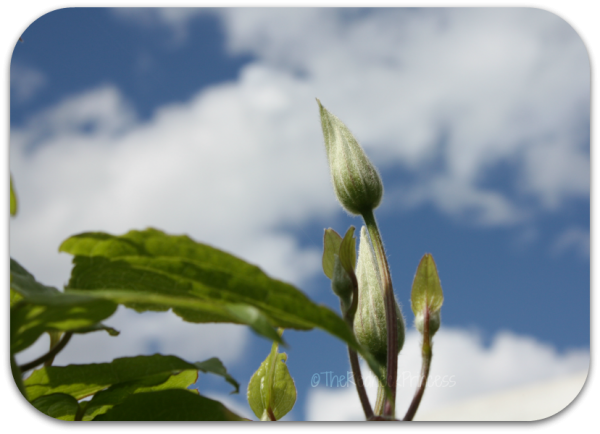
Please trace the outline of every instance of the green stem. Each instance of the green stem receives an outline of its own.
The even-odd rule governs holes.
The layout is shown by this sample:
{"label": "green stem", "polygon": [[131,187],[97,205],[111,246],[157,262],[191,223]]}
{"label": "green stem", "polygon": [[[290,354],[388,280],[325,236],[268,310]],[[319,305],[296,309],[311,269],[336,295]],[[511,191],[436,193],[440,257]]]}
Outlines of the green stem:
{"label": "green stem", "polygon": [[378,386],[377,398],[376,401],[375,405],[375,409],[374,411],[377,416],[382,416],[384,412],[384,406],[386,399],[385,387],[380,382]]}
{"label": "green stem", "polygon": [[397,323],[398,319],[395,307],[396,303],[388,264],[383,244],[376,220],[372,210],[368,210],[362,214],[364,220],[370,235],[375,252],[383,285],[387,335],[387,358],[386,375],[387,385],[390,391],[390,396],[387,397],[384,412],[385,416],[393,418],[395,411],[396,388],[397,378],[397,360],[398,348]]}
{"label": "green stem", "polygon": [[410,406],[403,420],[406,421],[412,421],[417,411],[423,396],[428,378],[432,356],[431,339],[429,331],[429,311],[426,307],[425,312],[423,330],[422,359],[422,367],[419,386],[417,389]]}
{"label": "green stem", "polygon": [[[374,415],[373,410],[367,395],[363,380],[358,357],[356,351],[348,347],[349,356],[352,370],[358,395],[362,405],[366,420],[370,420]],[[353,330],[353,323],[358,304],[358,284],[355,273],[353,272],[349,274],[352,284],[352,300],[350,306],[346,307],[343,301],[341,303],[341,308],[347,323],[351,330]]]}
{"label": "green stem", "polygon": [[72,332],[67,332],[59,343],[55,346],[47,353],[36,359],[26,364],[19,366],[20,371],[23,373],[34,368],[48,360],[53,359],[66,345],[69,341],[72,335]]}

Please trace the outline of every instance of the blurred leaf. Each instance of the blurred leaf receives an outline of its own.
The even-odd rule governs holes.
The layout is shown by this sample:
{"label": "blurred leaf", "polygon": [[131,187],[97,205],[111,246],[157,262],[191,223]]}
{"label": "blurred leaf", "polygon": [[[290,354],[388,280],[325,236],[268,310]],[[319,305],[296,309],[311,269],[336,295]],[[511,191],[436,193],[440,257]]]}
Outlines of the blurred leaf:
{"label": "blurred leaf", "polygon": [[10,356],[11,372],[18,389],[25,398],[28,398],[26,390],[22,379],[22,375],[18,365],[17,364],[13,354],[11,352]]}
{"label": "blurred leaf", "polygon": [[24,298],[26,298],[41,295],[49,295],[60,294],[60,291],[56,288],[47,286],[37,282],[33,276],[15,260],[11,258],[10,261],[10,287]]}
{"label": "blurred leaf", "polygon": [[230,411],[221,403],[183,389],[173,389],[152,392],[133,394],[126,398],[123,403],[114,407],[103,414],[98,416],[93,420],[132,421],[239,421],[244,419]]}
{"label": "blurred leaf", "polygon": [[198,375],[197,371],[189,370],[174,375],[164,374],[160,374],[137,381],[122,383],[111,386],[107,389],[96,393],[91,400],[85,403],[85,411],[82,420],[91,420],[98,415],[104,413],[114,406],[122,403],[128,396],[136,393],[140,393],[171,389],[186,389],[197,381]]}
{"label": "blurred leaf", "polygon": [[10,215],[14,216],[17,212],[17,199],[15,191],[13,185],[12,174],[10,177]]}
{"label": "blurred leaf", "polygon": [[334,268],[335,263],[335,259],[334,255],[339,254],[340,246],[342,241],[342,237],[333,229],[330,228],[325,230],[324,237],[324,248],[322,260],[323,271],[328,278],[332,280]]}
{"label": "blurred leaf", "polygon": [[31,403],[35,408],[48,416],[62,420],[74,421],[80,407],[78,401],[70,395],[61,393],[57,393],[40,397],[32,401]]}
{"label": "blurred leaf", "polygon": [[150,356],[143,356],[119,358],[107,363],[80,365],[71,365],[62,367],[56,366],[45,367],[35,371],[24,382],[30,401],[38,397],[54,393],[67,393],[78,399],[91,395],[112,385],[142,380],[159,375],[171,375],[188,370],[209,372],[224,376],[222,372],[217,372],[206,369],[202,362],[199,363],[200,367],[174,356],[167,356],[157,354]]}
{"label": "blurred leaf", "polygon": [[197,369],[205,373],[212,373],[224,377],[226,381],[233,385],[236,389],[232,393],[239,393],[239,383],[228,374],[226,369],[222,363],[218,358],[214,357],[202,362],[198,362],[194,364]]}

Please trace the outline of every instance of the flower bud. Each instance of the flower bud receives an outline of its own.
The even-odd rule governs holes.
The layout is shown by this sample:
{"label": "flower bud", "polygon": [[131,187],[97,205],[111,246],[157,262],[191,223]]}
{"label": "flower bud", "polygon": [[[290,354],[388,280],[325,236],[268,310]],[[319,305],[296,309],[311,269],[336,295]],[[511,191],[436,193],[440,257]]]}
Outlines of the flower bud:
{"label": "flower bud", "polygon": [[[385,366],[387,362],[387,333],[384,298],[383,287],[377,265],[374,251],[367,233],[366,226],[361,229],[358,260],[356,274],[359,288],[358,307],[354,320],[354,332],[359,343],[367,348],[379,363]],[[403,348],[405,330],[403,317],[396,301],[398,352]]]}
{"label": "flower bud", "polygon": [[332,281],[332,290],[341,300],[344,307],[344,311],[350,306],[352,298],[353,286],[352,278],[355,272],[356,254],[355,238],[354,233],[355,229],[352,225],[347,231],[343,239],[337,232],[330,228],[325,230],[324,239],[324,247],[322,263],[324,272]]}
{"label": "flower bud", "polygon": [[352,297],[352,279],[342,265],[338,255],[336,253],[333,275],[331,280],[333,292],[340,298],[344,306],[344,310],[350,306]]}
{"label": "flower bud", "polygon": [[440,326],[441,322],[441,307],[443,303],[443,293],[435,262],[431,254],[425,254],[419,264],[414,278],[411,296],[411,307],[415,316],[415,326],[422,335],[424,330],[425,317],[429,316],[429,336],[431,337],[436,333]]}
{"label": "flower bud", "polygon": [[321,105],[320,101],[317,99],[319,106],[323,133],[330,170],[335,193],[342,206],[349,212],[353,214],[362,214],[367,211],[375,209],[381,201],[383,194],[383,185],[380,177],[376,169],[368,159],[363,150],[345,124]]}

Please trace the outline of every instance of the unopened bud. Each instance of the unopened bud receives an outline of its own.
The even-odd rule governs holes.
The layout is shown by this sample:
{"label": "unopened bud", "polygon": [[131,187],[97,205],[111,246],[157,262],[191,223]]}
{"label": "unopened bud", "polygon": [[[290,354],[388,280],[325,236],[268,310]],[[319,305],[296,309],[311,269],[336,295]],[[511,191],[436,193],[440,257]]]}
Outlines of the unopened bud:
{"label": "unopened bud", "polygon": [[349,212],[353,214],[360,214],[375,209],[381,201],[383,194],[383,185],[377,170],[369,160],[363,150],[350,131],[342,121],[323,107],[318,99],[323,133],[330,170],[335,193],[342,206]]}
{"label": "unopened bud", "polygon": [[[361,230],[357,268],[356,272],[359,290],[358,307],[354,320],[354,332],[359,343],[367,348],[379,363],[385,366],[387,362],[387,331],[384,298],[383,287],[377,265],[374,251],[367,233],[366,227],[363,226]],[[396,301],[395,305],[397,318],[397,346],[398,352],[403,348],[405,330],[403,317]]]}
{"label": "unopened bud", "polygon": [[440,326],[441,322],[441,307],[443,303],[443,293],[435,262],[431,254],[425,254],[419,264],[414,278],[411,296],[411,305],[415,318],[415,326],[422,334],[424,330],[425,317],[429,316],[429,336],[431,337],[436,333]]}

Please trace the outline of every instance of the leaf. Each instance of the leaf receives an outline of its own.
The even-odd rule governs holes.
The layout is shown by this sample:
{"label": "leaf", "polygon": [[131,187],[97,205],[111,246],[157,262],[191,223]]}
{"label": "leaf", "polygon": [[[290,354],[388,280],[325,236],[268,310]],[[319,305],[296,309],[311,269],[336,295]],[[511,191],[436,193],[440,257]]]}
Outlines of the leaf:
{"label": "leaf", "polygon": [[[68,238],[61,246],[59,250],[76,255],[74,261],[75,265],[67,290],[84,290],[94,294],[100,290],[111,291],[112,297],[121,292],[128,293],[119,302],[139,310],[166,310],[173,306],[173,311],[188,322],[228,322],[243,323],[239,318],[232,318],[231,305],[245,305],[253,307],[268,319],[272,326],[305,330],[318,327],[341,339],[360,352],[352,332],[344,320],[326,306],[317,305],[301,292],[291,285],[269,277],[258,268],[222,251],[194,241],[186,236],[170,236],[152,228],[142,231],[132,231],[122,236],[114,236],[103,233],[85,233]],[[147,297],[147,303],[138,303],[132,295],[136,293],[152,294],[154,303]],[[188,303],[187,308],[182,307],[182,303]]]}
{"label": "leaf", "polygon": [[239,393],[239,383],[228,374],[226,369],[222,363],[218,358],[214,357],[202,362],[198,362],[194,364],[197,369],[205,373],[213,373],[221,376],[225,378],[227,382],[233,385],[236,389],[232,393]]}
{"label": "leaf", "polygon": [[356,265],[356,239],[354,236],[355,229],[352,225],[347,231],[344,237],[340,246],[339,255],[340,261],[342,265],[346,272],[350,274],[354,273]]}
{"label": "leaf", "polygon": [[15,260],[11,258],[10,261],[10,276],[11,280],[10,287],[15,291],[23,298],[27,298],[39,295],[52,295],[61,293],[58,289],[44,285],[36,281],[34,277],[23,267]]}
{"label": "leaf", "polygon": [[84,414],[82,420],[86,421],[91,420],[98,415],[104,413],[116,405],[120,404],[129,396],[136,393],[140,393],[171,389],[186,389],[197,381],[198,375],[197,371],[189,370],[174,375],[164,374],[160,374],[137,381],[122,383],[111,386],[107,389],[96,393],[90,401],[86,402]]}
{"label": "leaf", "polygon": [[289,412],[294,406],[296,399],[296,387],[286,364],[287,356],[285,353],[278,353],[278,346],[274,342],[270,353],[250,379],[247,394],[249,404],[256,416],[262,420],[272,420],[268,413],[272,413],[276,421],[279,420]]}
{"label": "leaf", "polygon": [[415,316],[422,314],[426,307],[432,312],[440,311],[443,301],[443,293],[435,262],[431,254],[425,254],[422,258],[418,266],[413,283],[411,297],[411,306]]}
{"label": "leaf", "polygon": [[13,185],[12,174],[10,177],[10,215],[14,216],[17,212],[17,199],[15,191]]}
{"label": "leaf", "polygon": [[[63,367],[55,366],[45,367],[35,371],[24,382],[30,401],[38,397],[54,393],[67,393],[79,400],[87,396],[91,395],[112,385],[142,380],[162,374],[170,375],[189,370],[196,372],[200,368],[193,363],[189,363],[177,357],[157,354],[150,356],[143,356],[119,358],[107,363],[80,365],[71,365]],[[224,374],[207,369],[203,366],[206,371],[220,375]]]}
{"label": "leaf", "polygon": [[74,421],[80,408],[78,401],[70,395],[61,393],[58,393],[40,397],[32,401],[31,404],[39,411],[51,417],[63,420]]}
{"label": "leaf", "polygon": [[221,403],[183,389],[173,389],[167,390],[134,394],[126,398],[123,403],[114,407],[105,413],[98,416],[93,420],[132,421],[240,421],[244,419],[230,411]]}
{"label": "leaf", "polygon": [[11,289],[11,353],[17,353],[30,346],[46,331],[70,331],[76,333],[85,333],[98,330],[105,330],[113,335],[119,333],[111,328],[97,323],[113,314],[117,306],[114,302],[93,297],[87,294],[66,294],[52,287],[46,286],[36,281],[34,277],[16,261],[11,259],[10,263]]}
{"label": "leaf", "polygon": [[334,267],[335,263],[335,259],[334,255],[339,254],[340,246],[342,241],[342,237],[333,229],[330,228],[325,230],[324,237],[324,248],[322,260],[323,271],[328,278],[331,279],[333,278]]}
{"label": "leaf", "polygon": [[83,295],[67,294],[60,293],[56,295],[35,296],[21,300],[11,308],[11,352],[17,353],[30,346],[45,332],[51,330],[79,332],[78,330],[87,331],[99,321],[111,316],[115,312],[117,305],[113,302]]}

